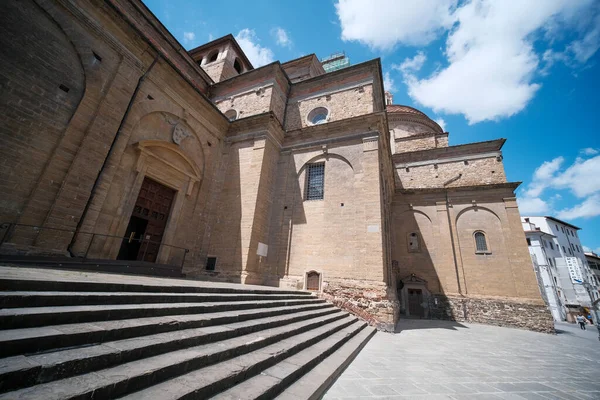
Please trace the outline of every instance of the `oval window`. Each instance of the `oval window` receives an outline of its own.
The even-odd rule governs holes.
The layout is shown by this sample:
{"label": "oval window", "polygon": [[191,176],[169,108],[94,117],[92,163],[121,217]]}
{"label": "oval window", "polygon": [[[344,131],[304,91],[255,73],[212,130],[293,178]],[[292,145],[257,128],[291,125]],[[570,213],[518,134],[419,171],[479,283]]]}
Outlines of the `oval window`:
{"label": "oval window", "polygon": [[322,124],[326,122],[327,122],[327,118],[329,113],[328,109],[324,107],[319,107],[314,109],[309,113],[308,117],[308,121],[311,125],[315,125]]}
{"label": "oval window", "polygon": [[237,119],[237,111],[233,109],[231,109],[224,113],[224,115],[231,121],[233,121]]}

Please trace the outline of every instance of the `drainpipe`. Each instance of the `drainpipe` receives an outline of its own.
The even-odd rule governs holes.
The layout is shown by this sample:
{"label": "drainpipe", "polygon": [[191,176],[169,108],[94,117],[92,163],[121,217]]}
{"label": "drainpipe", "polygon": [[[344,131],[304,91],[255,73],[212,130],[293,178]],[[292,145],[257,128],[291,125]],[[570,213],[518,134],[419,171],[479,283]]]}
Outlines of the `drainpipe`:
{"label": "drainpipe", "polygon": [[90,206],[97,194],[100,179],[107,166],[110,157],[114,149],[115,145],[121,134],[126,121],[142,84],[161,56],[157,54],[150,66],[139,79],[119,126],[101,166],[91,190],[91,194],[87,201],[70,242],[67,249],[71,257],[75,257],[72,249],[76,241],[79,231],[80,231]]}

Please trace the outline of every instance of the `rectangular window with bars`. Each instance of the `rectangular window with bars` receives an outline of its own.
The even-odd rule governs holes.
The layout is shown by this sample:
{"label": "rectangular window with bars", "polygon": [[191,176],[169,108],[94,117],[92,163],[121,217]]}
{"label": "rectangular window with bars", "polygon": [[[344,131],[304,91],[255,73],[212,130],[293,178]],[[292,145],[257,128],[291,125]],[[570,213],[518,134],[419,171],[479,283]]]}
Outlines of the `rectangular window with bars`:
{"label": "rectangular window with bars", "polygon": [[306,200],[322,200],[324,197],[324,171],[325,163],[316,163],[308,165],[307,171],[306,186]]}

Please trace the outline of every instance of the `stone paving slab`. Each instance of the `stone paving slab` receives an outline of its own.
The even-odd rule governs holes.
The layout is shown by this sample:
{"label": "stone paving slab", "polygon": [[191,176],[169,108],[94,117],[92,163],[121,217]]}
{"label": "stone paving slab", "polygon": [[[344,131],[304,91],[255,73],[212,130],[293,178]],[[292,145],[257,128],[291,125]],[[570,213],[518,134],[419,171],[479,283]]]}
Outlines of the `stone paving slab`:
{"label": "stone paving slab", "polygon": [[587,399],[600,399],[600,343],[596,326],[588,326],[584,332],[572,324],[556,323],[557,336],[509,328],[453,322],[406,320],[398,325],[396,334],[379,333],[373,337],[353,362],[324,396],[324,400],[377,399],[497,399]]}

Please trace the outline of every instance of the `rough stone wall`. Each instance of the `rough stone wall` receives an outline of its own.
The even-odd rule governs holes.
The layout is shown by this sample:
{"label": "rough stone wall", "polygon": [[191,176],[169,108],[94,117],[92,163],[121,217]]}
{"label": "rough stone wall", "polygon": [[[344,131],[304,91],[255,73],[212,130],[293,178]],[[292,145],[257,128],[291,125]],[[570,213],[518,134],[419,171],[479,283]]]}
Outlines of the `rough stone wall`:
{"label": "rough stone wall", "polygon": [[443,162],[443,160],[437,164],[429,163],[425,165],[411,166],[406,167],[402,165],[396,168],[396,182],[399,187],[406,189],[443,187],[444,183],[462,173],[460,178],[447,185],[447,187],[455,187],[487,184],[502,183],[506,182],[506,176],[502,162],[498,161],[496,157],[488,157],[486,158],[466,160],[466,166],[464,161]]}
{"label": "rough stone wall", "polygon": [[259,88],[252,90],[245,90],[238,94],[233,94],[222,100],[217,100],[215,103],[221,112],[224,113],[233,108],[238,114],[237,119],[239,119],[267,112],[271,110],[272,96],[274,87],[271,84],[270,86]]}
{"label": "rough stone wall", "polygon": [[366,84],[363,86],[344,90],[311,97],[303,100],[289,99],[286,118],[286,130],[293,130],[310,126],[306,118],[312,109],[319,107],[324,107],[329,110],[328,121],[336,121],[370,113],[373,112],[373,95],[372,84]]}
{"label": "rough stone wall", "polygon": [[218,82],[222,80],[223,70],[224,70],[225,60],[221,59],[213,62],[202,65],[202,67],[204,70],[211,78],[214,82]]}
{"label": "rough stone wall", "polygon": [[437,135],[436,138],[437,142],[436,147],[440,148],[441,147],[448,147],[449,143],[448,142],[448,134],[444,134],[442,135]]}
{"label": "rough stone wall", "polygon": [[546,305],[539,303],[525,302],[519,299],[503,298],[481,298],[435,295],[429,297],[428,304],[430,318],[435,319],[480,323],[506,327],[512,327],[547,333],[555,333],[554,323]]}
{"label": "rough stone wall", "polygon": [[399,153],[430,149],[436,147],[437,143],[436,139],[435,134],[422,134],[417,136],[413,136],[401,139],[396,139],[395,146],[395,153]]}
{"label": "rough stone wall", "polygon": [[395,144],[394,153],[402,153],[443,147],[448,147],[448,134],[425,133],[412,136],[395,139]]}
{"label": "rough stone wall", "polygon": [[351,312],[360,317],[379,329],[390,332],[394,332],[395,318],[398,310],[397,303],[389,293],[387,285],[381,282],[368,282],[356,280],[348,280],[332,279],[325,282],[319,296],[328,300],[337,306]]}

